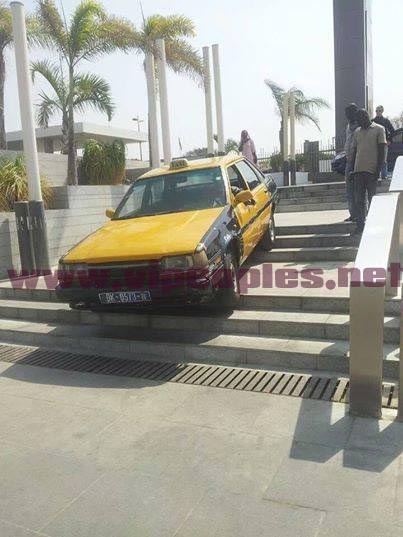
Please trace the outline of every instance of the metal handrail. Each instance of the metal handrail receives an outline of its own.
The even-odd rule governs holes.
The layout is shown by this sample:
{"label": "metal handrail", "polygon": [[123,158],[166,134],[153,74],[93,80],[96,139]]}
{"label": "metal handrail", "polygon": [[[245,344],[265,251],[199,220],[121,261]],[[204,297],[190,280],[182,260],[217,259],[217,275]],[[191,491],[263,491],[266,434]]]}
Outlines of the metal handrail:
{"label": "metal handrail", "polygon": [[398,157],[391,185],[392,190],[387,194],[380,195],[373,198],[360,245],[350,286],[350,411],[353,415],[380,417],[382,410],[382,376],[384,333],[385,301],[386,296],[395,296],[398,292],[398,283],[391,279],[391,268],[394,264],[400,268],[401,251],[399,247],[401,243],[403,220],[402,208],[403,204],[403,157]]}

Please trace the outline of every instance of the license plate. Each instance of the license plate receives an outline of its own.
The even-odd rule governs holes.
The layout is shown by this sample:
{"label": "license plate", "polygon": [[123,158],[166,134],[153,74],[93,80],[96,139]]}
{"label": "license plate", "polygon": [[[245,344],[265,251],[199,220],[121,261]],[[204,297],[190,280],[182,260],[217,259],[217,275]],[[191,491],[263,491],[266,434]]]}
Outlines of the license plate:
{"label": "license plate", "polygon": [[102,304],[123,304],[138,303],[151,302],[151,295],[150,291],[131,291],[129,292],[113,292],[103,293],[99,294],[99,299]]}

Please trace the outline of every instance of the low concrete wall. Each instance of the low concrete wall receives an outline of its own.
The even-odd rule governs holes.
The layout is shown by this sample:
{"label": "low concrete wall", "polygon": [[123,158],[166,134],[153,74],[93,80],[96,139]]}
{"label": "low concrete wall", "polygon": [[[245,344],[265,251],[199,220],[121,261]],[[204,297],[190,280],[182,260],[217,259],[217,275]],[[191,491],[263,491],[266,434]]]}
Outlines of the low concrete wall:
{"label": "low concrete wall", "polygon": [[[123,186],[88,186],[62,187],[57,189],[60,206],[67,207],[46,211],[48,231],[50,257],[52,265],[56,265],[59,258],[83,238],[100,227],[106,222],[105,209],[111,207],[116,207],[122,198],[128,187]],[[6,278],[8,270],[20,270],[20,265],[18,243],[14,213],[0,213],[0,278]]]}
{"label": "low concrete wall", "polygon": [[[296,184],[299,185],[308,184],[308,173],[306,172],[296,172]],[[275,181],[277,186],[280,187],[284,186],[284,176],[282,172],[277,172],[269,174],[273,177]]]}
{"label": "low concrete wall", "polygon": [[[65,185],[67,180],[67,155],[44,153],[38,153],[40,171],[41,175],[47,179],[54,187]],[[0,150],[0,156],[6,156],[14,159],[18,156],[23,154],[22,152],[14,151],[8,151]]]}

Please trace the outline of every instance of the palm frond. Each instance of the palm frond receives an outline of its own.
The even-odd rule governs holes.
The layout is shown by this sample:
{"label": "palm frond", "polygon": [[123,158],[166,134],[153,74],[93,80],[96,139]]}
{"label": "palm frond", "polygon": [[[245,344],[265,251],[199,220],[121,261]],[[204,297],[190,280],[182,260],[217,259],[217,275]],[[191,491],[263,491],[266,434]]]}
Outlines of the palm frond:
{"label": "palm frond", "polygon": [[91,32],[85,35],[81,42],[81,48],[75,55],[75,64],[82,60],[92,60],[99,56],[112,53],[117,50],[121,50],[126,52],[132,48],[139,39],[139,35],[136,31],[132,23],[123,18],[107,15],[105,12],[102,17],[93,21],[93,27]]}
{"label": "palm frond", "polygon": [[68,36],[64,22],[61,17],[53,0],[38,0],[37,22],[32,25],[36,31],[33,31],[31,38],[32,41],[46,48],[54,48],[58,49],[67,57],[69,53]]}
{"label": "palm frond", "polygon": [[163,38],[168,40],[183,37],[193,37],[196,35],[195,26],[191,19],[183,15],[174,15],[166,16],[155,14],[148,17],[143,24],[143,32],[152,40],[159,38]]}
{"label": "palm frond", "polygon": [[166,50],[167,64],[175,73],[184,75],[201,83],[203,71],[203,63],[199,52],[194,48],[185,39],[175,38],[177,39],[170,40],[166,42]]}
{"label": "palm frond", "polygon": [[275,100],[278,111],[282,116],[283,108],[283,98],[286,93],[292,93],[295,99],[295,114],[297,121],[303,122],[308,121],[312,122],[320,131],[319,119],[317,116],[317,111],[324,109],[329,109],[330,107],[329,103],[324,99],[319,97],[306,97],[302,90],[296,87],[292,87],[288,92],[282,87],[272,80],[265,80],[265,84],[269,87]]}
{"label": "palm frond", "polygon": [[37,106],[37,122],[40,127],[48,128],[49,122],[52,116],[58,111],[62,112],[63,108],[62,103],[58,102],[57,100],[53,99],[44,92],[40,92],[39,97],[41,101]]}
{"label": "palm frond", "polygon": [[83,52],[87,47],[88,42],[95,38],[94,33],[96,31],[96,27],[99,21],[103,19],[106,15],[104,10],[100,3],[95,0],[82,0],[75,10],[72,16],[69,32],[69,40],[71,56],[75,58]]}
{"label": "palm frond", "polygon": [[9,8],[3,0],[0,4],[0,48],[4,49],[7,46],[11,43],[13,38],[12,36],[13,32],[12,27],[12,19],[11,12]]}
{"label": "palm frond", "polygon": [[67,96],[66,93],[66,85],[61,68],[58,64],[54,63],[49,60],[43,60],[31,63],[31,73],[33,82],[35,83],[36,75],[41,75],[49,84],[52,88],[56,94],[60,102],[64,102]]}
{"label": "palm frond", "polygon": [[320,127],[319,118],[315,115],[311,113],[307,113],[302,111],[297,112],[297,108],[296,111],[296,120],[302,123],[307,122],[312,122],[316,126],[319,131],[321,131]]}
{"label": "palm frond", "polygon": [[80,112],[84,112],[88,107],[107,115],[109,122],[111,119],[115,109],[111,94],[111,89],[109,83],[102,78],[94,74],[85,73],[77,75],[74,80],[75,93],[74,98],[74,108]]}
{"label": "palm frond", "polygon": [[278,110],[281,115],[283,108],[283,97],[285,93],[285,89],[280,86],[275,82],[271,80],[267,79],[264,81],[271,91],[277,105]]}

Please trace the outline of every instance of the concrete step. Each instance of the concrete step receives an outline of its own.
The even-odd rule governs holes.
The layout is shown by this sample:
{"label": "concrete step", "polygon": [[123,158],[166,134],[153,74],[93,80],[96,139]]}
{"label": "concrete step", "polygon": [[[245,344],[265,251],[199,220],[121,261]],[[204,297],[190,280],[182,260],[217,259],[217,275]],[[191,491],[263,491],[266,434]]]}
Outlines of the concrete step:
{"label": "concrete step", "polygon": [[[98,313],[72,310],[65,304],[4,300],[0,300],[0,319],[16,319],[26,321],[64,323],[82,325],[120,326],[155,329],[183,331],[213,331],[226,334],[262,335],[273,337],[301,337],[317,339],[349,340],[349,316],[345,314],[331,314],[326,312],[237,310],[229,314],[225,314],[203,308],[167,311],[163,314],[137,313],[132,312],[122,313]],[[385,342],[398,344],[400,340],[399,317],[385,317]]]}
{"label": "concrete step", "polygon": [[314,234],[310,235],[306,234],[296,234],[277,237],[275,245],[277,249],[288,248],[327,247],[332,247],[351,246],[358,247],[360,240],[358,236],[351,237],[350,234]]}
{"label": "concrete step", "polygon": [[[286,290],[282,293],[273,293],[269,288],[265,294],[258,293],[252,294],[246,293],[241,296],[240,307],[243,309],[265,311],[277,310],[288,311],[307,311],[335,313],[349,313],[349,302],[348,291],[346,288],[346,296],[339,296],[322,292],[319,289],[316,294],[295,295]],[[52,303],[56,306],[62,305],[57,300],[55,292],[44,289],[29,290],[8,288],[0,287],[0,297],[3,299],[31,302],[29,301]],[[396,316],[400,315],[400,299],[396,298],[390,298],[385,301],[385,314],[389,316]],[[69,307],[64,305],[66,309]]]}
{"label": "concrete step", "polygon": [[353,224],[344,222],[339,223],[325,224],[298,225],[284,226],[276,226],[276,232],[277,236],[300,235],[310,235],[333,234],[349,234],[354,228]]}
{"label": "concrete step", "polygon": [[262,263],[285,262],[300,262],[331,261],[341,260],[344,261],[354,261],[357,254],[357,247],[351,246],[346,246],[344,247],[313,247],[289,248],[273,249],[270,253],[256,251],[250,260]]}
{"label": "concrete step", "polygon": [[325,183],[321,183],[309,184],[290,186],[283,186],[279,188],[281,195],[292,197],[299,194],[307,195],[319,193],[326,193],[331,192],[345,190],[345,181],[339,181],[341,182]]}
{"label": "concrete step", "polygon": [[[334,193],[337,195],[345,191],[346,188],[344,179],[338,182],[301,185],[286,187],[279,187],[280,195],[285,198],[287,197],[291,198],[301,196],[313,196],[330,195]],[[379,193],[384,193],[389,191],[391,180],[379,182],[378,180],[377,191]]]}
{"label": "concrete step", "polygon": [[310,196],[306,197],[282,198],[280,195],[280,204],[286,206],[291,205],[295,206],[296,205],[300,205],[320,203],[346,202],[346,197],[344,193],[341,194],[333,194],[325,196],[315,197]]}
{"label": "concrete step", "polygon": [[[183,361],[217,363],[246,364],[300,370],[317,370],[348,373],[348,342],[335,340],[313,340],[298,338],[291,339],[270,337],[220,334],[209,332],[186,332],[170,330],[153,330],[142,328],[115,326],[111,327],[87,325],[50,324],[5,319],[0,324],[0,342],[44,347],[72,352],[90,352],[98,355],[135,359],[154,356],[167,361]],[[384,348],[384,375],[389,378],[397,378],[399,366],[398,349],[396,345],[386,344]]]}
{"label": "concrete step", "polygon": [[321,211],[340,210],[348,209],[347,202],[321,203],[315,203],[292,205],[285,205],[280,201],[276,208],[276,213],[303,212]]}

